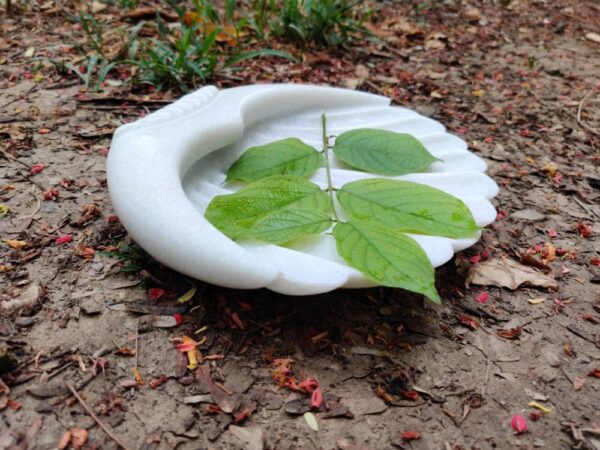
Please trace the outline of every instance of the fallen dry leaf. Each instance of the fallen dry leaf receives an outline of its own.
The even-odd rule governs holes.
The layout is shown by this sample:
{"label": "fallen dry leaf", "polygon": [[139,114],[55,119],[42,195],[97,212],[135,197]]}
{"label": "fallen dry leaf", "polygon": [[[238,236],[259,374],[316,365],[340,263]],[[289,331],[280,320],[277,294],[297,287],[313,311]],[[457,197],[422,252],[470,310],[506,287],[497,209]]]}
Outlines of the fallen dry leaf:
{"label": "fallen dry leaf", "polygon": [[28,245],[27,241],[13,240],[9,239],[5,239],[4,241],[10,248],[15,249],[19,249],[24,247]]}
{"label": "fallen dry leaf", "polygon": [[466,281],[466,286],[473,284],[490,286],[505,287],[514,290],[523,285],[553,289],[558,289],[558,284],[553,277],[544,274],[534,269],[507,258],[496,258],[476,264],[469,269]]}

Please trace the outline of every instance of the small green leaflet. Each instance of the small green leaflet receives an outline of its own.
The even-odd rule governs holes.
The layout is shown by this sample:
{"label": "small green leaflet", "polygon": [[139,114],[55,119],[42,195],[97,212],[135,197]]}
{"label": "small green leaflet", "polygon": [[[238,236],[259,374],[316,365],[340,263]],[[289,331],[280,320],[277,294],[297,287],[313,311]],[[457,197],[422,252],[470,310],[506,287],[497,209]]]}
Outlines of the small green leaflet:
{"label": "small green leaflet", "polygon": [[336,138],[333,150],[336,157],[352,167],[369,172],[386,175],[400,175],[422,171],[437,160],[427,150],[420,141],[411,135],[376,129],[358,129],[345,132]]}
{"label": "small green leaflet", "polygon": [[227,174],[227,181],[235,180],[247,182],[251,182],[274,175],[289,175],[305,177],[313,174],[323,163],[323,155],[297,138],[289,138],[250,148],[231,166]]}
{"label": "small green leaflet", "polygon": [[469,237],[479,230],[470,211],[464,203],[459,199],[442,191],[426,185],[397,180],[379,179],[368,179],[347,183],[337,193],[338,201],[351,219],[365,221],[375,221],[399,231],[421,234],[443,236],[453,238]]}
{"label": "small green leaflet", "polygon": [[338,252],[348,264],[385,286],[401,288],[424,295],[438,304],[441,300],[434,284],[434,270],[424,250],[410,237],[387,227],[371,222],[350,221],[343,223],[339,223],[332,229]]}
{"label": "small green leaflet", "polygon": [[321,212],[315,212],[307,210],[284,210],[269,214],[255,223],[248,231],[246,236],[274,244],[283,244],[301,236],[321,233],[330,227],[332,220],[329,214]]}
{"label": "small green leaflet", "polygon": [[306,412],[303,416],[307,424],[313,431],[318,432],[319,428],[318,423],[316,417],[313,413],[309,412]]}
{"label": "small green leaflet", "polygon": [[213,225],[232,239],[239,239],[248,235],[255,224],[273,213],[284,211],[297,210],[311,211],[316,213],[329,211],[331,207],[331,198],[315,184],[296,176],[274,176],[254,182],[232,194],[217,196],[212,199],[205,212],[206,219]]}
{"label": "small green leaflet", "polygon": [[185,303],[191,300],[195,295],[197,291],[197,290],[194,286],[180,297],[178,298],[177,302],[180,303]]}

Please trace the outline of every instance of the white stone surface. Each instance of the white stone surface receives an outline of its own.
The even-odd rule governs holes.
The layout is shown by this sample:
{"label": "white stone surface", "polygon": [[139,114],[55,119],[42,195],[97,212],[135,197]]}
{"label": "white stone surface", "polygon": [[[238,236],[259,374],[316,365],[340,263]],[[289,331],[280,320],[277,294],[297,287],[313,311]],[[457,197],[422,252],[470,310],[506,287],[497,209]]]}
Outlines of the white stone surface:
{"label": "white stone surface", "polygon": [[[226,169],[249,147],[288,137],[297,137],[321,149],[321,113],[326,112],[329,134],[339,134],[349,129],[370,127],[414,134],[440,162],[433,163],[426,172],[396,177],[389,177],[427,184],[459,197],[466,203],[481,227],[493,222],[496,212],[490,201],[498,192],[498,186],[485,174],[486,164],[477,156],[469,152],[465,141],[445,132],[443,125],[408,109],[390,106],[388,98],[344,89],[290,84],[248,86],[218,91],[215,87],[205,87],[134,123],[121,126],[115,134],[107,161],[107,175],[110,194],[116,213],[135,241],[160,262],[197,279],[227,287],[245,289],[266,287],[275,291],[292,295],[306,295],[326,292],[339,287],[355,288],[377,285],[356,270],[347,266],[337,254],[333,238],[326,234],[306,240],[292,248],[256,243],[235,243],[203,219],[203,212],[213,196],[231,191],[224,183]],[[435,267],[447,262],[455,252],[473,245],[480,238],[479,233],[471,238],[455,240],[442,237],[412,235],[425,250]],[[349,181],[378,176],[348,169],[332,160],[334,184],[340,186]],[[311,180],[325,186],[325,173],[320,169]]]}

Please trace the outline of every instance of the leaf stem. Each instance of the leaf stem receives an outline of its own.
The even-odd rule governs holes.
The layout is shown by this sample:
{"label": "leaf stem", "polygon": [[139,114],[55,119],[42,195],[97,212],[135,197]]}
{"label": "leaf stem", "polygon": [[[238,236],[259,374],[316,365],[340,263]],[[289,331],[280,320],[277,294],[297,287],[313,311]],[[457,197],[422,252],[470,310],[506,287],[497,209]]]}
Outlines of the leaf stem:
{"label": "leaf stem", "polygon": [[321,115],[322,126],[323,148],[324,159],[325,163],[325,167],[327,178],[327,190],[331,198],[332,204],[332,208],[335,221],[339,222],[340,220],[337,213],[336,206],[335,208],[334,190],[332,182],[331,172],[328,149],[329,151],[329,138],[327,134],[327,130],[326,125],[327,125],[325,112]]}

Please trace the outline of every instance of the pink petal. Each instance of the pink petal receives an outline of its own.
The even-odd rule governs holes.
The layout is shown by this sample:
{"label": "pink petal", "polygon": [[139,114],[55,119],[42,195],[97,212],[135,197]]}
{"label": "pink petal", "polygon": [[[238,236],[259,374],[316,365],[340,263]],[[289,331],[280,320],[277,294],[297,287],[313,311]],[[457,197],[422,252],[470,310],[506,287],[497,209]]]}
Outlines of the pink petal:
{"label": "pink petal", "polygon": [[475,301],[476,301],[481,304],[482,304],[486,303],[489,299],[489,293],[487,292],[481,292],[475,297]]}
{"label": "pink petal", "polygon": [[315,409],[318,409],[321,405],[323,400],[323,396],[321,391],[319,387],[318,387],[312,392],[311,399],[311,407]]}
{"label": "pink petal", "polygon": [[520,415],[517,415],[513,416],[511,421],[511,425],[514,431],[518,434],[520,434],[526,432],[528,428],[528,426],[526,418]]}
{"label": "pink petal", "polygon": [[478,254],[474,256],[473,256],[469,259],[472,264],[476,264],[480,262],[481,260],[481,256],[482,255]]}
{"label": "pink petal", "polygon": [[55,244],[58,245],[60,245],[68,243],[72,241],[73,240],[73,236],[69,234],[65,235],[63,235],[59,237],[55,240]]}
{"label": "pink petal", "polygon": [[33,165],[30,170],[31,170],[31,174],[37,174],[41,172],[42,172],[45,167],[46,166],[42,163],[37,163]]}

